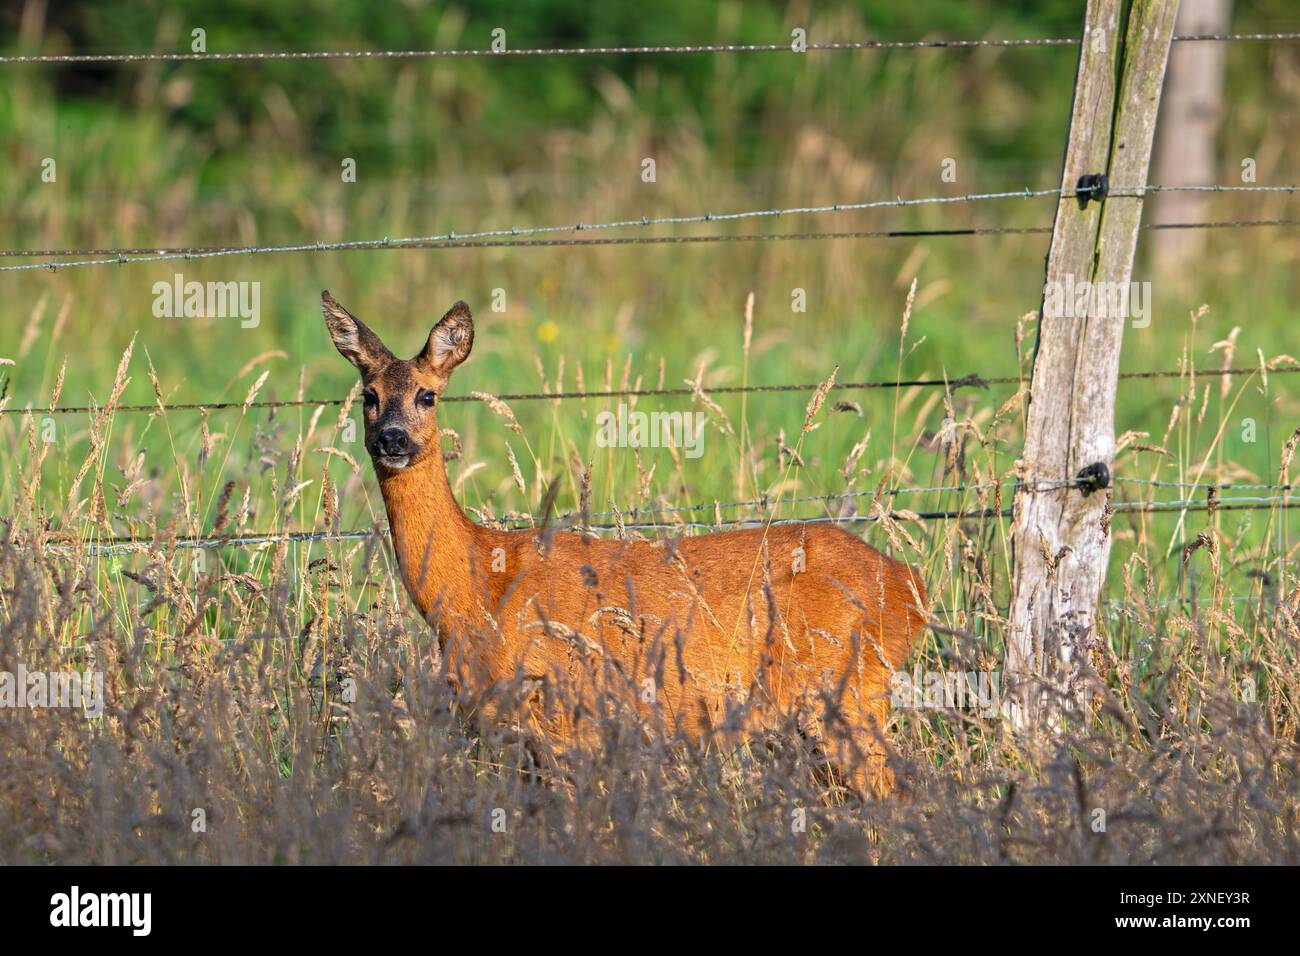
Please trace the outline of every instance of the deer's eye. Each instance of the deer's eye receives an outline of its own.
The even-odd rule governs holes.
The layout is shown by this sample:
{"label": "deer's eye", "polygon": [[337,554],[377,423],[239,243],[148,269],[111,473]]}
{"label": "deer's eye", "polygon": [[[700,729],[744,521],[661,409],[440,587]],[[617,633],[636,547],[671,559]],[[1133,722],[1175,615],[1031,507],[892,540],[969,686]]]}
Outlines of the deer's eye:
{"label": "deer's eye", "polygon": [[379,402],[377,394],[372,390],[367,389],[363,394],[363,400],[364,408],[369,409],[374,409],[378,407]]}
{"label": "deer's eye", "polygon": [[418,406],[425,408],[433,408],[436,404],[437,396],[433,390],[424,390],[417,394],[416,402]]}

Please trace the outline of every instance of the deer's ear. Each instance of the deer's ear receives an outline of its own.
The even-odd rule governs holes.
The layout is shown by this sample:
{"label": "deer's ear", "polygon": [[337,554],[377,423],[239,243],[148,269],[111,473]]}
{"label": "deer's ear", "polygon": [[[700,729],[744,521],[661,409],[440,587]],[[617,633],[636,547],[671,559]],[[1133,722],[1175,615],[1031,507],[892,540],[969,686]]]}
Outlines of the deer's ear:
{"label": "deer's ear", "polygon": [[377,368],[393,358],[392,354],[368,327],[334,300],[327,290],[322,292],[322,310],[329,333],[338,351],[364,374]]}
{"label": "deer's ear", "polygon": [[457,301],[433,328],[423,350],[415,359],[436,373],[447,376],[468,357],[472,348],[474,336],[473,319],[469,308],[464,301]]}

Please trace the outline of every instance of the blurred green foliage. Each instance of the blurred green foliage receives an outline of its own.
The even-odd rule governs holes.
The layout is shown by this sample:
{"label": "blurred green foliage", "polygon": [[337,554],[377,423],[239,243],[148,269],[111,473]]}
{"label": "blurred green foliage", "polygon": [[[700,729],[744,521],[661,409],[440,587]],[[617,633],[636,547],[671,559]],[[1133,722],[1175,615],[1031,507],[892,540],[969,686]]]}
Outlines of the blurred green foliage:
{"label": "blurred green foliage", "polygon": [[[800,4],[669,1],[659,3],[532,3],[500,0],[463,6],[416,1],[376,5],[358,0],[300,4],[237,1],[216,6],[205,0],[114,0],[53,8],[46,47],[92,52],[152,50],[189,52],[192,29],[206,30],[206,51],[487,48],[493,29],[504,29],[511,48],[719,43],[787,43],[793,26],[811,26]],[[788,93],[804,65],[792,55],[744,56],[731,67],[731,89],[740,94],[725,104],[731,116],[716,116],[714,97],[718,67],[712,55],[668,55],[655,57],[649,67],[658,82],[638,84],[638,76],[648,72],[645,57],[547,57],[490,61],[476,58],[454,62],[462,82],[451,87],[455,94],[426,102],[428,123],[408,131],[405,145],[416,154],[435,153],[450,135],[462,140],[461,146],[490,150],[507,163],[526,163],[530,136],[539,129],[584,125],[602,104],[597,80],[606,71],[637,91],[637,108],[644,115],[665,122],[692,116],[714,146],[722,140],[753,164],[772,152],[756,123],[741,125],[734,120],[787,112]],[[391,63],[216,62],[176,108],[173,121],[210,131],[220,121],[246,126],[265,110],[268,86],[280,88],[315,141],[357,143],[356,156],[373,169],[401,170],[405,157],[389,148],[379,128],[388,112],[394,68]],[[1070,36],[1078,29],[1079,5],[1075,0],[1000,3],[929,0],[923,3],[859,2],[819,7],[857,14],[871,36],[886,40],[918,37],[976,38],[996,33],[999,37]],[[81,68],[65,81],[69,88],[106,101],[123,96],[135,80],[136,68],[113,66]],[[973,111],[963,111],[962,133],[976,138],[974,145],[987,145],[1017,156],[1059,152],[1049,131],[1027,124],[1014,141],[979,143],[983,123]],[[1011,82],[1034,83],[1040,64],[1033,57],[1011,63]],[[811,30],[810,41],[853,38]],[[333,86],[329,74],[350,74],[346,86]]]}

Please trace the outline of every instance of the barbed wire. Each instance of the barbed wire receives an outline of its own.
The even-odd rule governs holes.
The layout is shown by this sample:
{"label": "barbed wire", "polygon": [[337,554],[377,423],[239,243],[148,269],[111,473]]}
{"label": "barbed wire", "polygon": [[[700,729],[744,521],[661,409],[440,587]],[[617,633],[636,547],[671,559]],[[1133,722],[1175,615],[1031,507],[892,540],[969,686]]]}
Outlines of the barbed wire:
{"label": "barbed wire", "polygon": [[[1008,478],[1000,481],[928,486],[910,486],[788,497],[772,495],[740,501],[716,501],[684,506],[629,508],[619,512],[610,511],[588,514],[588,518],[630,517],[634,519],[642,512],[653,514],[702,512],[718,509],[769,508],[774,504],[785,505],[820,503],[830,506],[846,501],[867,497],[892,498],[901,496],[995,490],[999,488],[1017,489],[1029,485],[1018,478]],[[1297,489],[1293,484],[1262,483],[1171,482],[1134,477],[1115,477],[1111,481],[1150,487],[1176,487],[1218,492],[1232,490],[1271,490],[1289,492]],[[1031,489],[1037,492],[1080,487],[1091,484],[1090,480],[1070,479],[1034,481]],[[563,518],[575,517],[571,513]],[[536,516],[526,516],[534,521]]]}
{"label": "barbed wire", "polygon": [[[596,523],[580,521],[580,515],[570,515],[540,527],[532,516],[494,521],[493,526],[507,530],[564,531],[594,534],[634,531],[706,532],[774,527],[798,524],[841,524],[874,523],[886,518],[896,522],[1012,518],[1013,510],[1010,506],[999,508],[956,509],[925,511],[878,511],[866,514],[795,516],[781,518],[756,516],[712,521],[623,521]],[[180,550],[215,550],[233,547],[253,547],[278,543],[317,543],[387,537],[387,528],[379,527],[338,531],[264,531],[218,536],[181,535],[165,540],[146,541],[128,536],[118,536],[80,545],[49,544],[44,549],[51,552],[77,552],[96,555],[152,551],[164,546]],[[1199,499],[1152,501],[1127,501],[1112,503],[1113,514],[1290,509],[1300,508],[1300,501],[1284,495],[1224,498],[1211,501]],[[18,545],[22,550],[30,550],[30,546]]]}
{"label": "barbed wire", "polygon": [[[824,382],[703,387],[634,388],[569,391],[442,396],[439,403],[486,402],[488,398],[506,402],[655,397],[685,397],[764,393],[813,392],[822,387]],[[0,416],[25,415],[39,416],[73,414],[138,413],[164,414],[169,412],[265,409],[269,410],[342,406],[348,398],[321,398],[317,399],[299,399],[118,405],[109,407],[91,405],[0,408]],[[832,383],[831,390],[873,390],[921,387],[942,387],[950,391],[968,387],[983,388],[1027,384],[1029,377],[1002,376],[986,377],[974,373],[958,378],[907,379]],[[1120,380],[1138,380],[1191,377],[1191,369],[1159,370],[1119,372]],[[1259,366],[1195,370],[1196,377],[1207,378],[1247,375],[1260,372]],[[1300,373],[1300,365],[1266,368],[1268,375]]]}
{"label": "barbed wire", "polygon": [[[1051,231],[1049,227],[980,227],[949,229],[881,230],[688,236],[626,237],[591,239],[527,239],[532,236],[658,226],[730,222],[742,220],[1031,198],[1077,198],[1081,193],[1073,188],[1025,189],[1021,190],[859,202],[661,217],[647,217],[602,222],[486,230],[468,233],[449,232],[434,235],[366,240],[319,241],[272,245],[253,244],[198,247],[138,247],[28,250],[0,249],[0,258],[94,256],[99,258],[0,266],[0,271],[52,271],[70,268],[170,261],[188,261],[230,256],[430,248],[480,248],[522,246],[561,246],[736,242],[846,238],[898,238],[1008,234],[1039,234]],[[1150,192],[1265,193],[1295,194],[1296,184],[1258,185],[1192,184],[1183,185],[1138,184],[1112,186],[1106,199],[1142,199]],[[1220,228],[1230,226],[1296,225],[1296,220],[1231,220],[1208,223],[1147,224],[1147,228]]]}
{"label": "barbed wire", "polygon": [[[585,517],[580,513],[570,512],[557,516],[556,520],[563,522],[576,520],[587,521],[594,518],[614,518],[636,522],[641,515],[681,514],[744,509],[770,509],[774,506],[791,506],[819,502],[827,507],[868,497],[879,500],[904,496],[927,494],[963,493],[998,489],[1029,490],[1040,492],[1082,487],[1091,484],[1090,480],[1076,478],[1027,482],[1017,478],[1008,478],[1000,481],[928,486],[910,486],[797,496],[765,495],[759,498],[737,501],[714,501],[690,505],[657,507],[630,507],[623,510],[588,513]],[[1120,477],[1111,480],[1142,486],[1176,487],[1218,492],[1229,490],[1273,490],[1287,492],[1295,490],[1292,484],[1262,483],[1239,484],[1204,482],[1168,482],[1132,477]],[[540,519],[534,515],[506,515],[506,519],[528,527],[534,526]]]}
{"label": "barbed wire", "polygon": [[[736,501],[716,501],[676,506],[629,506],[620,511],[570,512],[555,515],[554,520],[560,524],[579,522],[581,526],[590,526],[590,519],[618,519],[619,523],[598,525],[605,528],[633,528],[679,527],[682,523],[644,522],[640,517],[752,508],[769,510],[773,507],[818,503],[827,507],[867,497],[879,500],[911,495],[985,491],[1001,488],[1017,489],[1026,486],[1020,479],[1009,478],[1002,481],[924,486],[911,486],[798,496],[766,495],[758,498]],[[1259,483],[1173,482],[1133,477],[1115,477],[1114,482],[1154,487],[1177,487],[1219,492],[1230,490],[1271,490],[1290,492],[1296,488],[1292,484]],[[535,515],[508,514],[491,521],[518,528],[536,528],[542,519]],[[1075,478],[1034,482],[1032,486],[1036,492],[1080,487],[1089,482]],[[370,536],[374,530],[358,530],[334,533],[345,536],[341,540],[358,540]],[[319,532],[290,532],[283,540],[315,540],[304,536]],[[259,543],[277,540],[266,532],[257,532],[250,539]],[[877,520],[878,516],[846,516],[834,520]],[[918,515],[957,517],[957,512],[924,512]],[[718,523],[696,522],[692,527],[716,527]],[[892,512],[893,517],[911,516],[909,512]],[[1125,503],[1125,510],[1145,502]],[[1233,498],[1232,502],[1264,500]],[[993,514],[985,510],[977,514],[987,517]],[[1284,496],[1272,496],[1278,500],[1290,500]],[[787,520],[804,521],[808,518],[793,518]],[[1203,507],[1209,504],[1198,500],[1197,504]],[[216,541],[225,539],[209,538],[202,540]],[[1186,502],[1170,502],[1178,506]]]}
{"label": "barbed wire", "polygon": [[1221,491],[1230,490],[1265,490],[1294,491],[1300,487],[1289,483],[1249,483],[1227,482],[1223,483],[1209,482],[1188,482],[1138,478],[1134,477],[1113,477],[1113,482],[1135,484],[1154,487],[1171,487]]}
{"label": "barbed wire", "polygon": [[[1101,606],[1107,608],[1111,617],[1117,617],[1127,609],[1167,608],[1195,604],[1203,606],[1225,601],[1233,604],[1242,603],[1272,603],[1278,600],[1277,595],[1264,590],[1261,594],[1237,594],[1223,595],[1216,599],[1212,596],[1184,597],[1159,601],[1140,601],[1120,599],[1105,599],[1100,602]],[[976,616],[995,615],[1004,619],[1010,612],[1010,606],[966,606],[953,607],[936,607],[930,610],[933,615],[943,615],[951,618],[959,615]]]}
{"label": "barbed wire", "polygon": [[[1006,488],[1015,490],[1032,486],[1017,478],[1007,478],[999,481],[921,486],[905,486],[813,495],[766,495],[748,500],[703,502],[699,504],[671,506],[629,506],[621,510],[582,513],[568,512],[554,515],[553,520],[560,524],[590,526],[591,519],[617,519],[617,523],[594,526],[608,528],[717,527],[717,522],[697,522],[690,526],[682,523],[644,522],[641,517],[748,509],[761,509],[817,503],[827,507],[867,497],[879,500],[912,495],[983,491]],[[1261,483],[1175,482],[1117,475],[1113,482],[1153,487],[1177,487],[1219,492],[1234,490],[1271,490],[1289,492],[1297,487],[1291,484]],[[331,533],[313,532],[285,532],[276,537],[267,531],[240,537],[242,543],[264,543],[279,540],[316,540],[313,535]],[[488,523],[520,528],[536,528],[543,519],[535,515],[509,513],[499,519],[489,515]],[[1034,492],[1080,487],[1090,482],[1075,478],[1032,482]],[[918,512],[918,516],[953,517],[967,515],[994,516],[986,509],[979,512]],[[370,536],[374,530],[356,530],[333,533],[340,540],[359,540]],[[844,515],[831,520],[878,520],[878,516],[854,516]],[[1269,499],[1232,498],[1230,502],[1257,502]],[[1139,501],[1124,503],[1124,510],[1149,503]],[[910,517],[912,512],[891,512],[894,518]],[[222,541],[227,539],[218,537],[196,538],[191,540]],[[1209,500],[1195,502],[1203,509],[1209,506]],[[1272,497],[1277,500],[1291,500],[1284,495]],[[788,520],[805,522],[809,518],[793,518]],[[1187,502],[1168,502],[1172,506]],[[1217,509],[1222,498],[1213,503]]]}
{"label": "barbed wire", "polygon": [[[746,234],[719,234],[684,236],[635,236],[582,239],[574,238],[471,240],[457,239],[402,239],[323,242],[296,245],[211,247],[193,250],[170,250],[160,254],[134,255],[127,251],[106,249],[102,252],[115,258],[0,266],[0,272],[43,271],[52,273],[69,268],[170,261],[187,261],[239,255],[287,254],[296,253],[433,249],[458,249],[528,247],[560,247],[693,244],[840,239],[874,239],[1051,233],[1050,227],[986,227],[914,230],[876,230]],[[1296,222],[1258,220],[1240,223],[1244,225],[1292,225]],[[31,254],[24,251],[0,250],[0,254],[13,258]],[[76,250],[51,250],[57,255]]]}
{"label": "barbed wire", "polygon": [[[61,268],[209,258],[215,255],[304,252],[420,249],[459,249],[505,247],[548,247],[693,244],[852,239],[883,239],[1004,235],[1043,235],[1052,233],[1052,226],[1031,227],[981,227],[941,229],[855,231],[832,231],[789,233],[653,237],[640,236],[591,239],[493,240],[458,241],[391,240],[375,244],[350,242],[293,247],[234,247],[212,252],[174,253],[152,256],[121,256],[113,259],[0,266],[0,271],[38,271],[57,272]],[[1233,220],[1177,223],[1149,223],[1139,227],[1144,230],[1203,229],[1300,226],[1300,219],[1269,219],[1265,220]]]}
{"label": "barbed wire", "polygon": [[[464,233],[450,232],[427,236],[323,243],[315,242],[275,246],[244,245],[211,247],[62,249],[50,250],[0,250],[0,256],[147,255],[154,254],[208,256],[237,254],[241,252],[300,251],[329,250],[389,248],[412,243],[433,243],[511,237],[523,237],[542,234],[670,225],[711,223],[797,215],[848,212],[900,207],[954,204],[1005,199],[1077,196],[1077,190],[1058,188],[1026,189],[1018,190],[906,199],[902,197],[886,200],[761,209],[727,213],[707,213],[688,215],[626,219],[597,223],[584,223],[531,227],[515,227]],[[1223,191],[1261,191],[1294,193],[1296,185],[1225,187]],[[1123,193],[1122,198],[1132,198],[1140,193],[1118,186],[1115,193]],[[1188,186],[1168,189],[1188,190],[1205,188]]]}
{"label": "barbed wire", "polygon": [[[855,239],[883,239],[1007,235],[1044,235],[1053,232],[1050,226],[1004,227],[830,231],[816,231],[789,233],[735,234],[652,237],[640,236],[589,239],[449,240],[400,239],[375,241],[353,241],[295,246],[255,247],[197,247],[193,250],[173,249],[158,255],[131,255],[132,250],[123,250],[116,258],[86,261],[37,263],[18,266],[0,266],[0,271],[57,271],[61,268],[211,258],[216,256],[271,253],[437,249],[698,244]],[[1142,224],[1144,230],[1203,229],[1300,226],[1300,219],[1254,219]],[[0,256],[18,257],[38,254],[24,251],[0,250]],[[53,254],[76,253],[76,250],[51,250]],[[118,250],[104,249],[104,255]]]}
{"label": "barbed wire", "polygon": [[[1034,38],[935,39],[931,40],[877,40],[805,42],[800,50],[792,42],[774,43],[724,43],[720,44],[556,47],[383,50],[303,51],[101,54],[21,54],[0,56],[0,64],[119,63],[226,61],[469,58],[751,53],[768,52],[840,51],[1004,47],[1058,47],[1079,45],[1080,37],[1041,37]],[[1181,35],[1171,38],[1177,42],[1236,42],[1291,41],[1300,39],[1300,32],[1278,32],[1274,33]]]}

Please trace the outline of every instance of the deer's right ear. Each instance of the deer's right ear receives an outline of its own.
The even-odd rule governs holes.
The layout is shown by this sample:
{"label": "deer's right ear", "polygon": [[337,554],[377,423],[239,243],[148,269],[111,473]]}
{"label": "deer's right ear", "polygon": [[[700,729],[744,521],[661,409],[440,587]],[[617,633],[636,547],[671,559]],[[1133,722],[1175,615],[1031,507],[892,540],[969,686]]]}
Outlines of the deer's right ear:
{"label": "deer's right ear", "polygon": [[372,331],[333,299],[327,290],[322,292],[322,310],[328,330],[338,351],[365,375],[393,358],[392,354]]}

